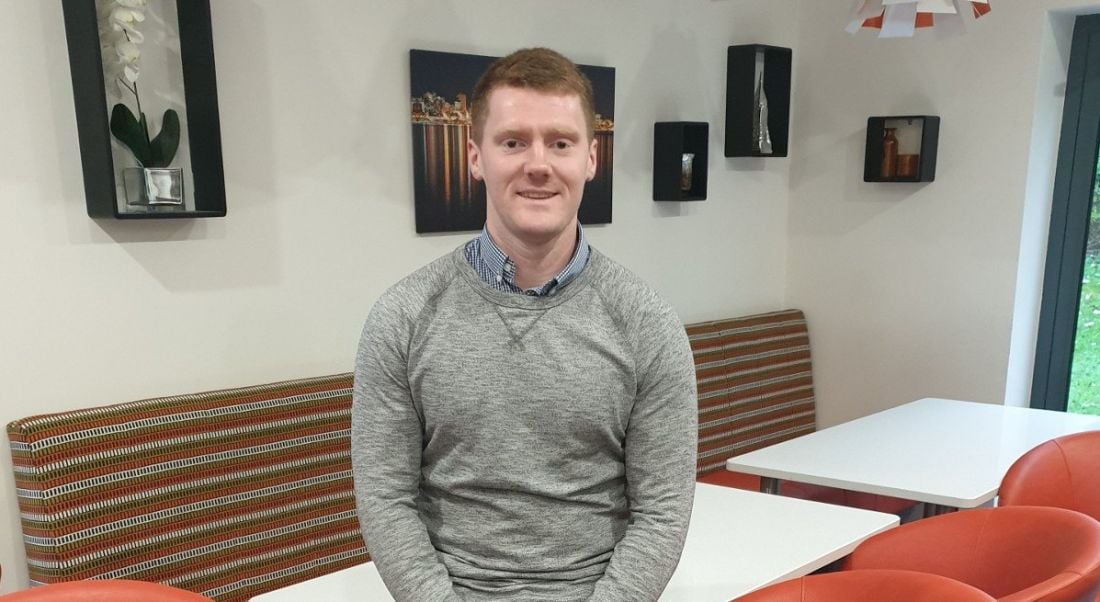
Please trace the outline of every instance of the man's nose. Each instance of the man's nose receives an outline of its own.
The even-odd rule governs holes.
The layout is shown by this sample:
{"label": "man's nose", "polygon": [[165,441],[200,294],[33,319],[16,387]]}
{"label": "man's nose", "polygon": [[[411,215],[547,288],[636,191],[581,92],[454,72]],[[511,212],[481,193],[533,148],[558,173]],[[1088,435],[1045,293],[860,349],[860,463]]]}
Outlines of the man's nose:
{"label": "man's nose", "polygon": [[548,161],[547,151],[543,145],[539,144],[530,146],[528,159],[525,165],[525,171],[528,176],[541,176],[548,175],[550,168]]}

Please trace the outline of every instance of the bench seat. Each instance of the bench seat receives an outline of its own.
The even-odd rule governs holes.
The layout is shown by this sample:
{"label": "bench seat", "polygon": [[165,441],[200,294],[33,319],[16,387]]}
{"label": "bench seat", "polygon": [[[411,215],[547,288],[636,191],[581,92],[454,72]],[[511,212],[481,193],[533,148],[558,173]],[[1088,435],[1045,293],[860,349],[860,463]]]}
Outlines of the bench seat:
{"label": "bench seat", "polygon": [[[159,582],[200,593],[221,602],[235,602],[369,560],[356,517],[350,458],[351,373],[138,401],[23,418],[7,425],[31,585],[95,578],[123,578]],[[759,477],[725,471],[726,458],[814,431],[815,406],[806,321],[800,310],[785,311],[687,326],[695,359],[699,396],[698,481],[758,491]],[[784,495],[893,512],[912,502],[797,483],[783,483]]]}
{"label": "bench seat", "polygon": [[[699,436],[697,470],[697,481],[751,490],[760,490],[760,477],[725,470],[725,462],[729,458],[813,432],[816,428],[816,403],[814,393],[808,329],[803,312],[796,308],[754,315],[692,324],[686,326],[696,367],[699,415]],[[786,481],[779,484],[782,495],[898,514],[908,513],[917,503],[909,500]]]}
{"label": "bench seat", "polygon": [[164,583],[199,593],[221,602],[234,602],[369,560],[355,513],[350,457],[351,374],[153,399],[23,418],[8,425],[29,575],[32,585],[86,579],[122,578]]}

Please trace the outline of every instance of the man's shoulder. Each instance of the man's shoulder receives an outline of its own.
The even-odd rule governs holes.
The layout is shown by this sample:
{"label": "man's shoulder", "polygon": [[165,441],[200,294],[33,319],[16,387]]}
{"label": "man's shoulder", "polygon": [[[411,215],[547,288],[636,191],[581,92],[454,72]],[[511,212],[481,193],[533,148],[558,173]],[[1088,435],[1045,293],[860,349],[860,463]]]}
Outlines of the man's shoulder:
{"label": "man's shoulder", "polygon": [[628,323],[638,319],[652,319],[659,316],[663,317],[676,316],[672,306],[647,282],[628,268],[593,248],[593,265],[596,269],[592,283],[608,310]]}
{"label": "man's shoulder", "polygon": [[388,288],[379,298],[375,304],[372,314],[379,318],[384,316],[393,318],[399,315],[409,318],[415,317],[429,303],[454,283],[458,276],[458,265],[455,258],[456,252],[461,253],[461,248],[439,257],[409,274]]}
{"label": "man's shoulder", "polygon": [[599,255],[596,264],[599,268],[594,275],[593,284],[607,315],[611,317],[626,340],[632,341],[639,358],[648,358],[667,353],[678,354],[685,362],[667,364],[672,369],[685,368],[693,372],[690,349],[684,325],[674,308],[651,286],[632,271],[604,255]]}

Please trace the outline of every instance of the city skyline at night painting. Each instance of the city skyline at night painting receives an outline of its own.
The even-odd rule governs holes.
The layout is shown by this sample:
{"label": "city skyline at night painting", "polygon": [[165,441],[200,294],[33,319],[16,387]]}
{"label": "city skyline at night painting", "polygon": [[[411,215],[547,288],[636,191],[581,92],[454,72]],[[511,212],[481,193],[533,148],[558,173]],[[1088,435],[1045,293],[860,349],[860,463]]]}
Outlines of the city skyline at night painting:
{"label": "city skyline at night painting", "polygon": [[[485,220],[485,189],[483,183],[474,179],[470,174],[467,161],[467,140],[470,134],[469,100],[478,78],[497,57],[421,50],[410,50],[411,99],[410,110],[412,133],[415,219],[417,233],[457,232],[480,230]],[[582,225],[611,223],[614,119],[614,68],[584,65],[577,65],[592,83],[596,110],[597,170],[594,179],[586,184],[578,215]]]}

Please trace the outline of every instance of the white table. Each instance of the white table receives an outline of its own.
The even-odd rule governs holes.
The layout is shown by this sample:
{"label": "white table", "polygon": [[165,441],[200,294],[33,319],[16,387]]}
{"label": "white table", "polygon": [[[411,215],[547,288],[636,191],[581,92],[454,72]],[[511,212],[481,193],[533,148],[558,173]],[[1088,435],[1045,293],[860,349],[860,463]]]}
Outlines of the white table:
{"label": "white table", "polygon": [[898,497],[943,506],[972,509],[992,501],[1007,470],[1017,458],[1040,443],[1065,434],[1100,429],[1100,417],[928,397],[729,459],[726,469],[762,476],[762,489],[773,489],[776,478]]}
{"label": "white table", "polygon": [[898,516],[705,484],[697,484],[694,509],[685,546],[680,562],[660,600],[667,602],[724,602],[770,584],[807,574],[847,555],[865,538],[898,525]]}
{"label": "white table", "polygon": [[[666,602],[724,602],[769,584],[809,573],[847,555],[865,538],[898,525],[898,518],[892,515],[704,484],[697,484],[693,515],[681,560],[661,599]],[[326,575],[253,598],[253,602],[299,602],[303,601],[350,602],[392,601],[372,562]]]}

